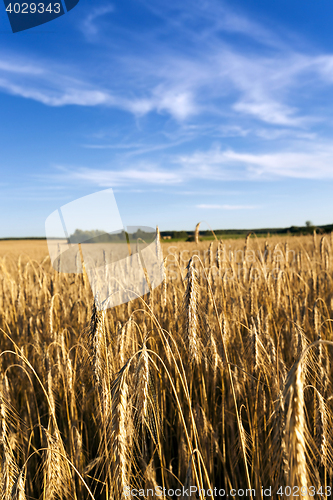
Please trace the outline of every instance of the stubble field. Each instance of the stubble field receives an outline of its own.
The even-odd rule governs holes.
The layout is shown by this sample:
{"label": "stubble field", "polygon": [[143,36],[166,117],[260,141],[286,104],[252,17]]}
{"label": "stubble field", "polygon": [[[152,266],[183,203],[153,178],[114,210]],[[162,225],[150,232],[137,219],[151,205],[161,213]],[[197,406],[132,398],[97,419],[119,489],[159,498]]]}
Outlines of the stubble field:
{"label": "stubble field", "polygon": [[105,499],[142,498],[201,498],[229,496],[255,498],[327,498],[332,484],[332,442],[333,394],[332,389],[333,235],[236,240],[195,243],[162,243],[166,280],[147,296],[105,311],[96,310],[89,284],[84,274],[59,274],[52,269],[45,241],[0,242],[0,405],[1,499]]}

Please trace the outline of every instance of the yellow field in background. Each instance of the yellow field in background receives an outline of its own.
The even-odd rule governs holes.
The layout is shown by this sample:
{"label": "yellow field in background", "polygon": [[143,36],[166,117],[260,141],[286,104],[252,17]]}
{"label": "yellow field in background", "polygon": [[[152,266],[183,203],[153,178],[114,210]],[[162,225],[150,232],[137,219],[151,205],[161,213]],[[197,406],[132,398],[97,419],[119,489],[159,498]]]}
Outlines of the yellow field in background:
{"label": "yellow field in background", "polygon": [[[24,258],[29,257],[40,262],[48,255],[48,248],[46,240],[0,240],[0,258],[5,256],[16,259],[20,255]],[[216,241],[204,241],[197,244],[193,242],[171,242],[162,240],[161,244],[163,251],[165,257],[175,252],[184,251],[183,255],[191,255],[196,252],[202,255],[207,252],[211,242],[216,246]],[[312,242],[312,236],[271,236],[267,239],[272,246],[280,242],[284,243],[287,241],[291,245],[303,244],[305,247]],[[224,240],[227,246],[228,251],[229,247],[233,249],[240,249],[244,247],[244,239],[239,238],[237,239],[228,239]],[[262,248],[266,242],[264,238],[255,239],[251,237],[250,241],[254,242]]]}

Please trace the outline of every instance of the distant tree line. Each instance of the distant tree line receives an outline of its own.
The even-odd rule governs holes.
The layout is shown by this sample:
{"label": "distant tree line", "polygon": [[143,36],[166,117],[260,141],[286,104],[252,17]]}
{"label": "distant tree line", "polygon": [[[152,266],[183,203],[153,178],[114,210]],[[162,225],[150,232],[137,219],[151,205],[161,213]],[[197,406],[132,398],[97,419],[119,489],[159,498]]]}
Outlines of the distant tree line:
{"label": "distant tree line", "polygon": [[124,231],[121,231],[113,233],[108,233],[102,230],[98,230],[84,231],[80,229],[76,229],[74,233],[70,235],[69,240],[70,243],[80,243],[84,242],[95,243],[106,243],[110,242],[116,243],[136,241],[140,238],[146,242],[153,240],[156,234],[151,232],[145,232],[139,228],[133,233],[128,233]]}
{"label": "distant tree line", "polygon": [[[318,226],[313,225],[310,220],[303,226],[292,226],[285,228],[275,228],[245,229],[218,229],[213,231],[217,236],[240,235],[246,236],[249,232],[253,232],[258,235],[268,233],[272,235],[274,234],[279,235],[283,234],[302,235],[311,234],[315,230],[319,233],[329,233],[333,231],[333,224]],[[193,240],[194,231],[184,231],[161,231],[161,236],[171,236],[172,239],[178,239]],[[212,231],[210,230],[200,230],[200,236],[212,236]]]}

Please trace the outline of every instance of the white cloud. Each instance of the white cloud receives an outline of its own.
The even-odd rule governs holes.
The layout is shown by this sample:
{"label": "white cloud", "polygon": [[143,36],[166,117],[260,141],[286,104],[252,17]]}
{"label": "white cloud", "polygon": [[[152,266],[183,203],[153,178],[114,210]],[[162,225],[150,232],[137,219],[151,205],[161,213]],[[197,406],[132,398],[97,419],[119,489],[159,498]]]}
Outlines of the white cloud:
{"label": "white cloud", "polygon": [[[178,30],[186,30],[187,36],[191,37],[200,43],[210,37],[214,36],[218,36],[222,33],[232,33],[239,34],[257,41],[262,44],[280,48],[286,47],[287,43],[288,33],[279,27],[280,36],[276,34],[261,24],[247,17],[241,13],[240,9],[234,10],[226,1],[212,0],[201,2],[194,2],[191,0],[184,0],[176,5],[162,0],[155,0],[153,3],[148,0],[141,0],[154,14],[159,15],[168,26],[170,30],[174,33]],[[198,18],[205,24],[205,28],[198,32]],[[296,38],[294,32],[292,37]],[[182,22],[184,18],[186,23]]]}
{"label": "white cloud", "polygon": [[300,147],[299,143],[294,145],[293,151],[274,151],[267,153],[250,153],[238,152],[231,149],[223,150],[217,148],[203,152],[198,151],[190,155],[183,155],[178,158],[178,162],[189,171],[194,170],[197,176],[206,172],[208,178],[220,180],[226,179],[245,180],[254,180],[263,179],[272,180],[276,178],[321,179],[333,179],[333,145],[324,143],[314,143],[303,142]]}
{"label": "white cloud", "polygon": [[[97,168],[70,166],[56,166],[58,172],[46,178],[51,179],[67,184],[78,183],[101,187],[153,188],[153,186],[174,187],[185,186],[190,187],[193,182],[201,182],[202,193],[212,181],[216,188],[226,187],[225,181],[273,181],[277,179],[333,179],[333,146],[328,143],[312,143],[303,139],[294,144],[293,150],[272,151],[264,153],[258,152],[242,152],[232,149],[222,149],[218,147],[208,150],[186,155],[163,155],[164,162],[131,161],[128,166],[123,167],[121,163],[115,163],[113,168]],[[219,208],[227,210],[234,210],[258,207],[245,205],[206,205],[200,205],[200,209]]]}
{"label": "white cloud", "polygon": [[[242,119],[249,120],[241,128],[248,131],[252,120],[277,126],[300,128],[308,127],[318,119],[331,119],[323,106],[309,110],[309,97],[317,96],[318,90],[331,92],[333,82],[333,54],[309,54],[308,50],[295,49],[271,30],[234,11],[226,4],[210,0],[203,3],[186,2],[181,5],[166,6],[164,2],[150,3],[146,6],[162,17],[164,34],[171,43],[162,43],[157,30],[147,30],[141,37],[118,27],[118,33],[127,38],[132,37],[130,42],[136,51],[130,50],[126,44],[118,44],[119,50],[114,51],[114,40],[111,34],[104,46],[96,44],[96,59],[91,57],[75,63],[65,58],[61,62],[34,56],[19,57],[19,64],[17,54],[0,53],[0,86],[3,91],[21,97],[35,100],[49,106],[64,106],[69,105],[114,107],[139,116],[154,112],[168,115],[181,122],[192,120],[209,120],[209,115],[237,123]],[[89,37],[98,34],[98,22],[115,8],[111,4],[93,9],[84,20],[81,28]],[[226,31],[246,36],[246,42],[229,38],[227,42],[222,39]],[[248,50],[248,38],[259,43],[257,50]],[[309,83],[306,100],[302,98],[302,89]]]}
{"label": "white cloud", "polygon": [[170,114],[176,118],[180,120],[186,119],[192,115],[197,113],[197,106],[194,101],[193,96],[188,92],[180,90],[175,89],[171,91],[155,91],[154,94],[155,94],[156,108],[160,111],[166,111]]}
{"label": "white cloud", "polygon": [[122,170],[95,169],[82,167],[83,168],[74,168],[58,167],[61,172],[61,179],[74,180],[86,182],[102,187],[108,187],[128,185],[139,184],[154,185],[163,184],[174,185],[182,182],[182,175],[178,172],[174,172],[159,168],[158,166],[143,164],[145,165],[137,165],[136,167],[126,168]]}
{"label": "white cloud", "polygon": [[225,152],[225,159],[233,162],[240,163],[246,166],[248,172],[255,177],[271,177],[281,177],[311,179],[333,179],[333,147],[327,147],[320,150],[320,149],[307,152],[300,151],[288,152],[275,152],[267,154],[252,154],[236,153],[232,151]]}
{"label": "white cloud", "polygon": [[[0,71],[7,73],[15,73],[31,75],[40,75],[43,73],[43,69],[31,63],[24,62],[20,63],[15,62],[8,60],[4,59],[0,61]],[[17,61],[17,58],[14,59]]]}
{"label": "white cloud", "polygon": [[36,88],[14,84],[4,79],[0,79],[0,87],[13,95],[35,100],[46,105],[56,107],[68,105],[91,106],[106,104],[110,105],[114,103],[114,99],[106,93],[99,91],[92,90],[68,89],[64,92],[60,93],[56,91],[47,91],[39,90]]}
{"label": "white cloud", "polygon": [[81,28],[85,36],[90,37],[94,35],[97,35],[99,31],[99,27],[96,21],[103,16],[110,13],[114,11],[113,5],[105,5],[105,6],[93,8],[91,10],[87,16],[82,23]]}
{"label": "white cloud", "polygon": [[256,118],[264,122],[276,125],[295,126],[300,126],[304,121],[304,119],[294,117],[293,115],[297,110],[276,102],[272,101],[268,100],[254,101],[241,101],[235,104],[233,107],[236,111],[243,113],[252,115]]}
{"label": "white cloud", "polygon": [[[166,113],[181,121],[203,113],[217,114],[234,111],[237,115],[249,115],[263,122],[279,125],[298,127],[306,122],[304,116],[298,116],[301,104],[289,106],[287,93],[295,90],[304,67],[304,58],[300,56],[303,64],[297,64],[297,57],[290,58],[278,55],[271,61],[257,55],[247,57],[220,44],[208,56],[204,54],[192,60],[179,55],[163,53],[151,56],[148,63],[137,56],[135,63],[136,73],[132,74],[133,61],[124,57],[119,68],[115,70],[116,79],[111,81],[100,81],[97,85],[88,74],[82,79],[75,75],[75,69],[70,69],[64,65],[55,67],[47,61],[33,64],[30,60],[22,61],[21,65],[12,66],[6,59],[0,59],[0,85],[4,91],[19,96],[36,100],[50,106],[78,105],[83,106],[103,106],[119,108],[140,116],[154,111]],[[310,57],[306,67],[317,79],[323,75]],[[123,84],[121,92],[116,88]],[[141,86],[136,84],[138,78],[141,82]]]}

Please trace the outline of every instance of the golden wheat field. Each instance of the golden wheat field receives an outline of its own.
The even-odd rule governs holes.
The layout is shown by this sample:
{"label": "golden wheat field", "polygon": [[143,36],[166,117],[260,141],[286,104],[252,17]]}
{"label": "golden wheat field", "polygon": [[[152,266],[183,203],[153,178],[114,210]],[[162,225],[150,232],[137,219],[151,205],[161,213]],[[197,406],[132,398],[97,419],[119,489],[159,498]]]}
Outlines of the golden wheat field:
{"label": "golden wheat field", "polygon": [[333,235],[280,238],[276,237],[194,243],[162,243],[166,280],[148,295],[112,309],[98,311],[85,274],[59,274],[52,269],[45,241],[0,242],[0,313],[1,357],[0,407],[1,499],[51,499],[196,498],[329,498],[333,472],[332,453],[333,390],[332,385],[333,325]]}

